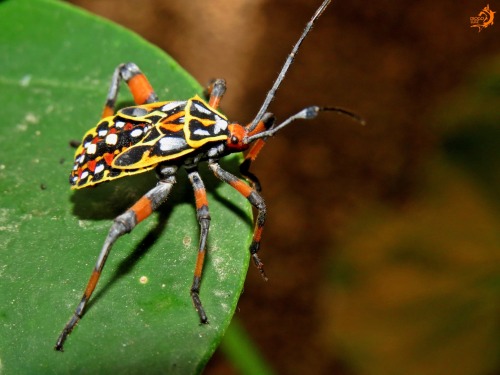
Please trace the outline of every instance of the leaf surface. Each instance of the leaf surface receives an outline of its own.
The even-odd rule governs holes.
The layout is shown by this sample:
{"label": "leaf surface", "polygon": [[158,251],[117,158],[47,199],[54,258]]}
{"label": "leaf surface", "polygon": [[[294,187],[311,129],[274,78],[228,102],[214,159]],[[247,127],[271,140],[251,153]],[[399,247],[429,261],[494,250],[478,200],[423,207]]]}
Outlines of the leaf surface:
{"label": "leaf surface", "polygon": [[[54,352],[53,347],[58,336],[80,299],[113,218],[122,213],[157,182],[153,172],[149,172],[72,192],[68,182],[74,151],[68,142],[79,139],[99,120],[113,70],[119,63],[133,61],[141,67],[162,100],[184,100],[201,91],[200,86],[166,54],[125,29],[66,4],[47,0],[18,0],[0,2],[0,57],[0,98],[2,105],[2,123],[0,130],[0,374],[36,374],[98,374],[173,373],[186,374],[199,372],[215,350],[234,312],[243,284],[249,261],[248,247],[251,233],[251,210],[246,200],[230,187],[220,183],[203,168],[212,217],[207,256],[200,295],[211,323],[201,326],[189,294],[195,264],[199,234],[191,188],[182,170],[168,203],[115,244],[85,315],[66,342],[64,353]],[[126,87],[122,87],[118,104],[129,104],[132,98]],[[235,156],[224,164],[230,171],[239,161]]]}

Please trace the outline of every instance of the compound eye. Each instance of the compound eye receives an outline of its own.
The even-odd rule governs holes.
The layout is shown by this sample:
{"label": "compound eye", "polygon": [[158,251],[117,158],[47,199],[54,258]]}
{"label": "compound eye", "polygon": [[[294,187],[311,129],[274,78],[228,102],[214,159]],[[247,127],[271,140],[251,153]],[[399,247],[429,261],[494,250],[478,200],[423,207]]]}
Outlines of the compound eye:
{"label": "compound eye", "polygon": [[239,142],[238,138],[234,135],[232,135],[230,140],[232,144],[236,144],[235,145],[239,143]]}

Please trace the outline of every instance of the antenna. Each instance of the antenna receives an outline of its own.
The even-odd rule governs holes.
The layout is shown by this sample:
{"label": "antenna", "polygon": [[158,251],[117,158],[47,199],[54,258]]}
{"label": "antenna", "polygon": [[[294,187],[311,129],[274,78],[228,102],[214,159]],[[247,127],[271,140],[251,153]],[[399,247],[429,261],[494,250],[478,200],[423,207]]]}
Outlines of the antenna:
{"label": "antenna", "polygon": [[253,131],[266,112],[270,104],[274,97],[277,90],[282,82],[298,51],[302,43],[312,28],[314,24],[332,0],[325,0],[317,10],[310,20],[306,25],[300,37],[294,46],[292,50],[288,56],[279,74],[272,87],[269,91],[259,111],[256,116],[253,120],[250,126],[247,130],[249,132]]}
{"label": "antenna", "polygon": [[357,114],[345,109],[337,107],[324,107],[312,106],[306,108],[295,114],[291,116],[280,124],[266,131],[263,131],[254,135],[248,137],[244,142],[248,144],[252,142],[257,139],[270,137],[280,130],[284,127],[296,120],[301,119],[306,119],[306,120],[315,118],[319,112],[324,111],[332,111],[349,117],[353,120],[356,121],[362,125],[365,125],[365,120]]}

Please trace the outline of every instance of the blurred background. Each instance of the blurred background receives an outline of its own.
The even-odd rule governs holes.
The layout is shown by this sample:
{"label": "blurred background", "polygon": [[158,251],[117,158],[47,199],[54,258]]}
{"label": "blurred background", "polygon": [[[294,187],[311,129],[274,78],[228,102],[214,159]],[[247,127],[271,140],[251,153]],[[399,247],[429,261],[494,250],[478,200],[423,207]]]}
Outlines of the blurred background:
{"label": "blurred background", "polygon": [[[311,104],[341,106],[363,115],[368,123],[365,127],[332,113],[323,113],[314,121],[295,123],[270,141],[252,168],[261,181],[269,213],[261,253],[270,280],[266,284],[252,267],[236,315],[271,369],[280,374],[500,374],[500,101],[500,1],[488,2],[499,21],[480,32],[469,21],[488,5],[487,0],[455,1],[369,2],[334,0],[309,36],[270,108],[281,119]],[[247,123],[253,119],[283,62],[320,0],[156,0],[134,1],[102,0],[72,0],[71,2],[133,30],[171,55],[203,85],[215,76],[227,79],[228,89],[221,108],[231,120]],[[205,374],[232,374],[239,373],[221,352],[217,352],[208,365]]]}

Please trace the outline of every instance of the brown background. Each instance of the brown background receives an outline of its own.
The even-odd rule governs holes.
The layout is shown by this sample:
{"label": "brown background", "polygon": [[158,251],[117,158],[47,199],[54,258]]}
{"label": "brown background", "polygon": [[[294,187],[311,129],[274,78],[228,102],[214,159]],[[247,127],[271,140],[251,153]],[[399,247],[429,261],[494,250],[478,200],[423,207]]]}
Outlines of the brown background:
{"label": "brown background", "polygon": [[[328,340],[333,324],[348,324],[353,308],[332,313],[328,308],[350,300],[325,293],[332,261],[344,242],[349,226],[360,212],[376,203],[401,213],[418,202],[423,172],[440,145],[440,133],[432,123],[436,109],[446,97],[466,81],[469,73],[488,57],[500,52],[500,24],[479,32],[470,28],[469,17],[476,15],[487,3],[476,0],[466,2],[425,0],[416,2],[367,1],[333,1],[308,38],[271,107],[280,120],[310,104],[343,106],[362,114],[368,121],[366,128],[334,114],[323,114],[315,121],[293,125],[273,139],[252,168],[261,180],[269,212],[261,253],[271,280],[264,284],[255,270],[251,269],[237,315],[272,368],[278,373],[371,373],[351,355],[357,352]],[[193,0],[100,1],[74,0],[73,3],[130,28],[169,53],[202,84],[215,77],[226,78],[229,87],[221,108],[233,120],[248,122],[253,118],[287,54],[320,0]],[[207,367],[206,374],[234,373],[232,367],[218,352]],[[500,3],[490,2],[491,9],[500,11]]]}

